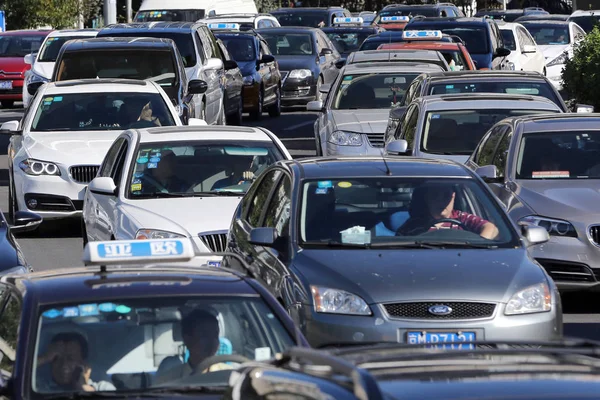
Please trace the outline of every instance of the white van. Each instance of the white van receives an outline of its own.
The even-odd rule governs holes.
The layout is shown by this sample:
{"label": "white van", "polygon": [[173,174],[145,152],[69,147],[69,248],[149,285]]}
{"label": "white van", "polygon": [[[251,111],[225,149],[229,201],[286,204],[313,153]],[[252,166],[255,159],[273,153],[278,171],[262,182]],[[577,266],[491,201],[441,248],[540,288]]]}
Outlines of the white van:
{"label": "white van", "polygon": [[242,13],[254,14],[258,13],[254,0],[143,0],[140,9],[135,15],[134,22],[163,21],[180,21],[195,22],[209,16],[214,16],[219,14]]}

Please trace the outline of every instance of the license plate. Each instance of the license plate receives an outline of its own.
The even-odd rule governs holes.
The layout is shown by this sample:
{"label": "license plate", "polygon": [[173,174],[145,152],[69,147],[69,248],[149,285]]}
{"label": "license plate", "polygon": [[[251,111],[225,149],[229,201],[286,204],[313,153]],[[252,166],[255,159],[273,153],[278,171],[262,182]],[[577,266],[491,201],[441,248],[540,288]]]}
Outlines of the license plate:
{"label": "license plate", "polygon": [[462,350],[473,349],[476,347],[472,344],[464,344],[469,342],[473,342],[476,340],[476,336],[475,332],[433,332],[409,331],[407,334],[407,344],[431,344],[431,348],[448,349],[455,349]]}
{"label": "license plate", "polygon": [[2,89],[9,90],[13,88],[12,81],[0,81],[0,89]]}

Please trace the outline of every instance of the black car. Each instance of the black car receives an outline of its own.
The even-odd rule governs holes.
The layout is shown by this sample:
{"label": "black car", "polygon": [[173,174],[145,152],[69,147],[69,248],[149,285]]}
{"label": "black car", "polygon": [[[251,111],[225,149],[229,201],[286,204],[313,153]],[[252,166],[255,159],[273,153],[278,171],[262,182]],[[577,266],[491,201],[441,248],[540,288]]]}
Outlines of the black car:
{"label": "black car", "polygon": [[219,254],[202,254],[209,259],[195,261],[193,245],[188,239],[155,240],[94,242],[87,247],[84,259],[88,267],[6,276],[0,284],[0,305],[2,368],[0,396],[16,399],[25,399],[63,396],[77,398],[80,393],[110,391],[103,396],[150,398],[193,393],[194,397],[221,398],[235,364],[270,359],[293,346],[307,346],[307,342],[294,326],[292,320],[278,302],[251,277],[212,266],[210,259]]}
{"label": "black car", "polygon": [[186,125],[189,118],[199,118],[193,114],[194,107],[192,95],[197,93],[200,86],[204,87],[202,94],[206,89],[206,82],[195,80],[189,81],[186,75],[183,59],[173,39],[160,38],[120,37],[105,37],[101,38],[79,39],[66,42],[62,47],[57,58],[51,82],[68,80],[92,78],[117,78],[151,80],[159,84],[171,99],[173,103],[178,109],[182,122]]}
{"label": "black car", "polygon": [[23,273],[29,272],[32,268],[27,262],[20,247],[15,239],[14,234],[26,232],[35,230],[42,223],[42,217],[34,213],[26,211],[17,211],[10,217],[14,224],[10,225],[3,213],[0,212],[0,275]]}
{"label": "black car", "polygon": [[[519,23],[529,21],[545,20],[548,21],[562,21],[573,20],[571,14],[547,14],[549,15],[541,14],[534,14],[530,15],[525,15],[521,16],[513,21]],[[572,21],[577,23],[585,29],[578,21]]]}
{"label": "black car", "polygon": [[382,32],[382,29],[374,26],[335,26],[323,28],[322,29],[336,47],[336,48],[344,59],[351,53],[359,50],[365,39],[371,36]]}
{"label": "black car", "polygon": [[456,5],[447,1],[446,3],[424,4],[391,4],[384,7],[378,14],[372,22],[373,25],[378,25],[383,17],[390,17],[399,16],[414,17],[419,15],[426,17],[462,17],[464,15]]}
{"label": "black car", "polygon": [[333,26],[335,18],[352,17],[352,15],[347,9],[340,7],[300,7],[296,8],[280,8],[269,13],[277,18],[281,26],[298,26],[318,28]]}
{"label": "black car", "polygon": [[310,101],[320,99],[321,95],[319,88],[324,84],[331,84],[337,77],[339,73],[336,63],[341,57],[335,46],[323,31],[315,28],[295,27],[280,27],[256,30],[266,41],[272,54],[278,63],[282,79],[282,105],[287,106],[305,105]]}

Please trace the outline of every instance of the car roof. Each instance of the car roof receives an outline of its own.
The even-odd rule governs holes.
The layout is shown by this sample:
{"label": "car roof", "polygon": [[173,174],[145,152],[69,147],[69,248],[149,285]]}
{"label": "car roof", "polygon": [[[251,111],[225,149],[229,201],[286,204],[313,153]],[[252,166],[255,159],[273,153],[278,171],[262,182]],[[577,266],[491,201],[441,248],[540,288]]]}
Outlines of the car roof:
{"label": "car roof", "polygon": [[400,42],[390,43],[388,47],[377,51],[386,50],[399,50],[409,48],[413,48],[427,50],[455,50],[459,49],[459,43],[452,42],[434,41],[408,41],[404,42]]}
{"label": "car roof", "polygon": [[70,80],[46,83],[41,89],[45,95],[69,94],[76,93],[122,92],[157,93],[159,92],[155,84],[147,81],[112,78],[104,78],[100,79],[92,79]]}
{"label": "car roof", "polygon": [[575,10],[571,15],[571,16],[580,15],[593,15],[600,14],[600,9],[595,9],[597,10]]}
{"label": "car roof", "polygon": [[219,126],[214,125],[210,126],[184,126],[162,127],[143,129],[136,129],[140,138],[140,142],[182,141],[195,140],[218,141],[250,141],[273,142],[269,135],[259,128],[236,126]]}
{"label": "car roof", "polygon": [[519,22],[520,24],[525,25],[568,25],[573,22],[569,21],[557,20],[545,20],[541,20],[527,21],[523,21]]}
{"label": "car roof", "polygon": [[53,31],[50,29],[42,29],[36,30],[32,29],[30,30],[12,30],[8,31],[0,32],[0,36],[45,36],[51,32]]}
{"label": "car roof", "polygon": [[319,30],[319,28],[306,27],[298,26],[282,26],[280,27],[275,27],[256,29],[255,31],[259,33],[265,33],[267,34],[271,32],[278,33],[284,32],[303,33],[309,33],[313,34]]}
{"label": "car roof", "polygon": [[[560,110],[558,105],[546,98],[538,96],[524,95],[517,95],[502,93],[464,93],[462,94],[449,94],[425,96],[417,98],[416,101],[421,102],[427,110],[466,109],[520,108],[546,110]],[[523,102],[517,105],[516,102]]]}
{"label": "car roof", "polygon": [[440,66],[436,64],[431,64],[416,62],[380,63],[376,62],[374,63],[363,63],[349,64],[343,67],[342,74],[361,73],[385,73],[406,72],[408,73],[413,72],[419,74],[429,70],[433,72],[440,71]]}
{"label": "car roof", "polygon": [[500,79],[505,79],[509,80],[513,79],[526,80],[531,80],[546,81],[545,77],[539,73],[528,71],[516,71],[494,70],[478,70],[474,71],[444,71],[427,73],[429,81],[439,81],[437,80],[449,81],[453,80],[460,81],[484,81]]}
{"label": "car roof", "polygon": [[396,58],[416,58],[426,60],[439,60],[441,56],[438,51],[432,50],[408,49],[400,49],[396,50],[374,50],[358,51],[353,53],[352,63],[359,61],[369,60],[383,62]]}
{"label": "car roof", "polygon": [[110,49],[119,48],[138,48],[142,49],[151,48],[159,48],[170,49],[174,46],[174,42],[170,39],[164,38],[142,37],[98,37],[94,38],[78,39],[67,42],[63,46],[63,50],[74,51],[80,51],[110,48]]}
{"label": "car roof", "polygon": [[416,17],[410,20],[406,28],[408,31],[411,25],[416,25],[421,23],[426,24],[426,23],[435,24],[445,25],[468,24],[487,25],[489,20],[484,17],[425,17],[427,18],[420,17]]}
{"label": "car roof", "polygon": [[306,179],[329,178],[372,177],[386,177],[386,162],[393,176],[420,176],[443,177],[458,177],[472,178],[471,173],[463,166],[452,161],[440,159],[426,159],[414,157],[385,157],[385,163],[383,162],[384,158],[375,156],[363,156],[359,157],[326,157],[301,159],[280,162],[291,169],[296,169],[301,176]]}
{"label": "car roof", "polygon": [[343,26],[338,26],[337,25],[333,26],[319,28],[325,32],[347,31],[352,32],[356,31],[375,32],[381,29],[375,26],[360,26],[356,25],[356,26],[351,25]]}
{"label": "car roof", "polygon": [[536,115],[510,118],[511,122],[518,124],[522,124],[523,133],[557,131],[566,131],[571,132],[581,130],[589,130],[600,131],[600,113],[583,114],[579,113],[566,113],[562,114]]}
{"label": "car roof", "polygon": [[149,22],[122,23],[113,24],[103,27],[100,31],[141,31],[150,30],[154,31],[158,30],[166,32],[191,32],[194,27],[198,23],[192,22],[182,22],[176,21],[172,22],[162,21],[153,21]]}
{"label": "car roof", "polygon": [[100,30],[101,29],[65,29],[63,30],[59,30],[53,31],[47,35],[50,37],[65,37],[80,36],[84,36],[95,37]]}

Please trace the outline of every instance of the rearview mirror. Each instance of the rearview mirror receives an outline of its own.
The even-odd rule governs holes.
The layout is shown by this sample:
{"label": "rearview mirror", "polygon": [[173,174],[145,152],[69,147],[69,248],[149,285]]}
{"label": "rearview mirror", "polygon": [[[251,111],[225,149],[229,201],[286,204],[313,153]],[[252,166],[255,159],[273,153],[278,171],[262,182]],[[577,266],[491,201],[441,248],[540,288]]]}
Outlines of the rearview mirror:
{"label": "rearview mirror", "polygon": [[533,45],[524,45],[523,48],[522,53],[536,53],[537,51],[537,47]]}
{"label": "rearview mirror", "polygon": [[30,65],[31,65],[34,63],[35,59],[35,54],[33,53],[31,53],[24,56],[24,63]]}
{"label": "rearview mirror", "polygon": [[334,53],[333,52],[331,49],[327,48],[323,48],[320,54],[322,56],[330,55]]}
{"label": "rearview mirror", "polygon": [[340,58],[335,64],[335,66],[339,69],[341,69],[346,63],[347,59],[345,58]]}
{"label": "rearview mirror", "polygon": [[200,80],[196,79],[197,80],[193,80],[189,81],[188,86],[188,93],[191,94],[202,94],[206,92],[208,88],[208,84],[204,80]]}
{"label": "rearview mirror", "polygon": [[236,61],[232,60],[225,60],[223,64],[224,64],[224,69],[226,70],[230,70],[238,68],[238,65]]}
{"label": "rearview mirror", "polygon": [[406,155],[407,153],[408,148],[408,144],[406,140],[402,139],[397,139],[399,140],[394,140],[386,144],[385,149],[386,153],[389,155]]}
{"label": "rearview mirror", "polygon": [[189,118],[188,121],[188,126],[206,126],[208,125],[206,121],[201,119],[195,118]]}
{"label": "rearview mirror", "polygon": [[576,107],[576,113],[593,113],[594,111],[594,106],[582,104],[577,104]]}
{"label": "rearview mirror", "polygon": [[319,112],[323,111],[323,105],[324,105],[322,101],[312,101],[308,102],[306,107],[307,111],[312,111]]}
{"label": "rearview mirror", "polygon": [[253,228],[250,233],[249,243],[255,245],[269,247],[273,246],[277,237],[277,233],[275,229],[270,227],[260,227],[258,228]]}
{"label": "rearview mirror", "polygon": [[208,59],[205,65],[205,69],[208,70],[217,70],[221,69],[225,66],[224,65],[222,60],[218,58],[212,58]]}
{"label": "rearview mirror", "polygon": [[10,226],[10,232],[15,233],[28,232],[37,229],[40,224],[42,223],[43,219],[40,215],[32,212],[26,211],[17,211],[14,215],[13,225]]}
{"label": "rearview mirror", "polygon": [[511,54],[511,50],[504,48],[503,49],[502,47],[497,49],[495,55],[494,53],[494,57],[505,57]]}
{"label": "rearview mirror", "polygon": [[111,177],[95,177],[90,183],[88,187],[91,193],[102,195],[107,195],[112,196],[116,195],[116,185]]}
{"label": "rearview mirror", "polygon": [[548,242],[550,238],[547,230],[543,227],[537,226],[527,225],[521,227],[523,235],[527,241],[530,246],[544,243]]}

